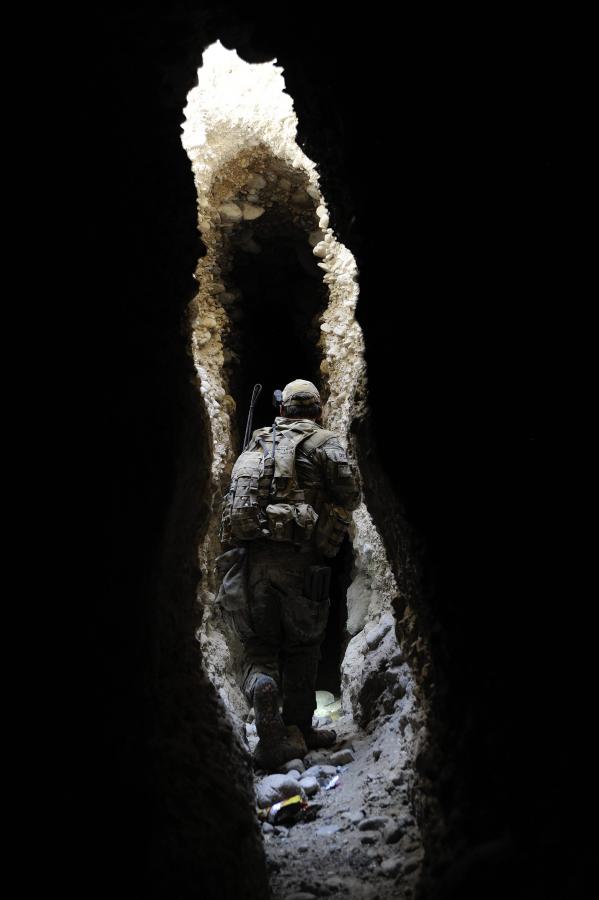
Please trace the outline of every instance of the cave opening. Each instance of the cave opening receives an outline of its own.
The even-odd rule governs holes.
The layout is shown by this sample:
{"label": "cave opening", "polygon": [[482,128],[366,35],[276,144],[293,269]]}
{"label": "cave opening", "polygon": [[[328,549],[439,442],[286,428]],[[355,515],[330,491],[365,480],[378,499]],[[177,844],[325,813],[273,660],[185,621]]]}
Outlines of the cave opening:
{"label": "cave opening", "polygon": [[[380,877],[401,876],[408,897],[423,856],[414,810],[414,759],[425,736],[425,720],[408,651],[394,614],[401,605],[404,630],[414,622],[405,596],[400,597],[398,579],[364,497],[351,513],[348,532],[340,551],[331,560],[330,608],[316,684],[314,725],[326,727],[333,720],[335,745],[313,747],[274,772],[256,766],[257,730],[242,689],[243,649],[219,603],[220,580],[214,563],[222,551],[219,539],[221,500],[229,486],[232,467],[241,449],[254,384],[264,386],[253,415],[253,429],[271,424],[278,411],[272,405],[273,391],[300,377],[317,385],[323,402],[322,425],[335,433],[366,479],[379,477],[367,426],[368,398],[363,334],[354,314],[359,294],[356,258],[335,236],[315,165],[296,143],[296,117],[278,68],[270,64],[254,66],[219,46],[206,50],[197,88],[189,93],[183,142],[192,163],[198,195],[198,225],[206,250],[195,270],[199,290],[190,307],[191,352],[197,376],[198,396],[210,428],[211,469],[207,519],[198,552],[202,578],[197,586],[203,621],[196,634],[206,670],[253,769],[257,811],[274,806],[291,792],[306,801],[316,795],[315,819],[305,833],[260,819],[266,853],[273,867],[271,883],[277,897],[287,893],[290,882],[307,891],[302,877],[307,863],[316,871],[330,865],[321,837],[327,834],[348,884],[368,881],[372,863],[381,864]],[[271,840],[289,837],[293,852]]]}

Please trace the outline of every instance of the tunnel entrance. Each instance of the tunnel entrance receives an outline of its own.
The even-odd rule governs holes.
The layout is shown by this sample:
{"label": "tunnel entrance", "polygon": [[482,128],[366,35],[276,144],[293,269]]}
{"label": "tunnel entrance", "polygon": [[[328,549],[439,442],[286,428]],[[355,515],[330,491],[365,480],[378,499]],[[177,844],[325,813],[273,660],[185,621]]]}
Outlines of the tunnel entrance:
{"label": "tunnel entrance", "polygon": [[[198,196],[198,224],[207,251],[197,265],[198,293],[190,307],[191,346],[199,392],[209,423],[212,456],[208,520],[199,545],[201,625],[197,633],[204,665],[254,769],[257,809],[271,808],[290,795],[318,798],[315,821],[305,823],[307,830],[278,827],[259,814],[276,900],[297,891],[320,896],[322,886],[305,877],[308,870],[341,878],[350,892],[370,879],[373,862],[380,866],[377,883],[380,900],[391,898],[389,876],[401,873],[408,898],[422,856],[414,819],[410,817],[408,786],[424,722],[405,648],[400,647],[393,611],[398,602],[398,582],[365,501],[351,513],[350,531],[339,553],[332,560],[331,605],[315,691],[340,696],[338,704],[322,703],[334,719],[334,746],[295,745],[302,758],[289,759],[277,773],[260,770],[256,725],[239,686],[239,665],[244,655],[217,602],[220,585],[214,562],[222,550],[218,537],[222,496],[229,487],[232,466],[241,450],[253,385],[264,385],[254,415],[253,428],[270,425],[277,412],[272,405],[272,391],[299,377],[314,381],[323,397],[323,427],[334,432],[353,459],[358,459],[357,433],[368,412],[363,335],[354,315],[358,297],[357,265],[351,252],[335,237],[315,166],[296,143],[296,117],[279,68],[270,64],[250,65],[219,45],[206,49],[197,87],[189,94],[183,142],[192,162]],[[373,472],[371,450],[367,447],[364,471]],[[379,843],[371,832],[385,826],[385,839]],[[335,858],[338,872],[327,869]]]}

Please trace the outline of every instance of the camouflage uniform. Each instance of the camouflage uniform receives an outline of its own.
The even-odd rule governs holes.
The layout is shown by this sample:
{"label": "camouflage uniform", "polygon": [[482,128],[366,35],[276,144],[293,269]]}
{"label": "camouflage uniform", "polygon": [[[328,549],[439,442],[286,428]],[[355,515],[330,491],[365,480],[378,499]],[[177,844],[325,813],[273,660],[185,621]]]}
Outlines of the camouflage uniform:
{"label": "camouflage uniform", "polygon": [[[263,539],[243,542],[245,550],[231,550],[229,561],[238,558],[240,577],[235,581],[229,578],[228,590],[230,619],[243,644],[242,687],[251,706],[254,685],[261,674],[271,676],[283,691],[283,720],[286,725],[310,726],[315,705],[315,687],[321,644],[325,636],[330,604],[326,587],[322,590],[321,576],[326,576],[326,557],[315,547],[313,537],[309,544],[300,546]],[[320,516],[326,503],[333,503],[350,512],[360,504],[360,490],[357,472],[337,438],[332,436],[315,448],[309,438],[298,447],[295,458],[297,480],[305,495],[305,499]],[[323,430],[314,421],[276,417],[277,431],[284,431],[302,422],[309,422],[323,438]],[[226,552],[222,558],[224,572],[228,564]],[[248,591],[244,600],[239,599],[245,585]],[[317,577],[310,587],[310,578],[316,571]],[[279,673],[281,661],[282,685]]]}

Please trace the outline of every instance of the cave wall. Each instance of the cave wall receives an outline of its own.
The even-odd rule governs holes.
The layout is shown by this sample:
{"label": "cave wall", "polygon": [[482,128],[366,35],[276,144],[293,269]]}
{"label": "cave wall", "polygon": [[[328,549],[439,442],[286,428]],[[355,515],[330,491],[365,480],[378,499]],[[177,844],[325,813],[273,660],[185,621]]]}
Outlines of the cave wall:
{"label": "cave wall", "polygon": [[[90,752],[89,806],[94,824],[88,847],[102,859],[94,886],[108,888],[119,870],[129,888],[146,881],[146,896],[192,896],[201,879],[205,895],[262,897],[266,872],[249,816],[243,809],[250,780],[209,684],[198,673],[188,635],[197,625],[193,544],[201,534],[206,429],[190,392],[191,367],[182,318],[195,289],[190,276],[202,251],[197,235],[194,191],[179,136],[182,108],[204,45],[219,37],[251,62],[277,57],[298,115],[300,144],[319,167],[333,227],[357,257],[362,297],[356,314],[365,336],[373,440],[382,468],[369,471],[364,444],[361,462],[387,550],[413,606],[411,661],[419,666],[419,634],[431,641],[433,659],[421,680],[431,702],[431,743],[419,764],[428,870],[425,897],[502,896],[545,896],[577,888],[575,827],[564,840],[559,804],[545,786],[565,777],[553,754],[553,703],[545,684],[553,647],[537,598],[546,508],[531,382],[537,328],[551,283],[550,259],[556,227],[551,160],[556,133],[551,110],[558,88],[551,80],[534,89],[520,55],[508,67],[485,36],[473,47],[462,37],[459,23],[407,21],[393,30],[376,8],[367,23],[311,18],[290,30],[264,12],[175,5],[163,16],[125,9],[113,16],[89,12],[90,63],[83,96],[94,112],[78,173],[82,184],[92,179],[95,209],[89,250],[103,265],[81,273],[91,297],[88,338],[111,363],[86,381],[86,390],[97,387],[102,426],[94,436],[96,508],[103,512],[98,539],[105,548],[98,600],[92,605],[90,669],[98,686],[93,700],[99,735]],[[211,764],[211,753],[227,760],[226,777]],[[214,808],[214,785],[223,787],[224,802]],[[226,870],[228,895],[217,885]]]}
{"label": "cave wall", "polygon": [[[354,315],[359,296],[356,264],[350,249],[338,241],[330,225],[326,199],[320,190],[316,163],[305,156],[296,142],[297,121],[281,68],[269,63],[251,65],[218,42],[205,50],[197,86],[188,93],[182,141],[190,160],[198,196],[198,226],[206,251],[196,267],[198,292],[189,308],[190,340],[197,377],[198,399],[208,424],[212,474],[205,491],[209,514],[198,554],[203,574],[197,599],[205,612],[198,632],[205,668],[240,733],[248,706],[239,689],[241,648],[214,598],[220,585],[214,576],[215,558],[222,550],[218,537],[222,496],[228,487],[232,466],[241,449],[236,437],[242,431],[251,382],[245,372],[260,361],[258,376],[268,398],[275,387],[301,372],[312,377],[322,392],[324,427],[334,431],[354,459],[357,453],[351,438],[365,414],[368,396],[363,337]],[[425,736],[422,693],[419,710],[409,661],[401,656],[393,626],[392,604],[399,601],[397,582],[367,503],[362,502],[350,517],[351,584],[347,597],[351,628],[348,640],[342,623],[343,658],[340,665],[341,705],[362,726],[374,719],[377,701],[388,713],[401,704],[402,760],[410,767]],[[409,597],[401,595],[406,619],[411,617]],[[367,425],[363,426],[364,440],[375,456]],[[297,260],[301,263],[302,280],[297,282]]]}

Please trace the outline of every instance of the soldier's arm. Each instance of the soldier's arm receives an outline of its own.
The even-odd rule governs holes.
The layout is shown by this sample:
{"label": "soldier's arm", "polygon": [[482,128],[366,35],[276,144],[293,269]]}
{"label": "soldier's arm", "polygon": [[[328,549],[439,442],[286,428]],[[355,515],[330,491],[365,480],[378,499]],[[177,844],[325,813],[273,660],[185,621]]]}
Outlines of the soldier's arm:
{"label": "soldier's arm", "polygon": [[349,511],[355,510],[359,506],[361,498],[361,491],[358,470],[356,464],[350,460],[338,439],[332,438],[316,449],[315,455],[322,472],[325,489],[331,501]]}

